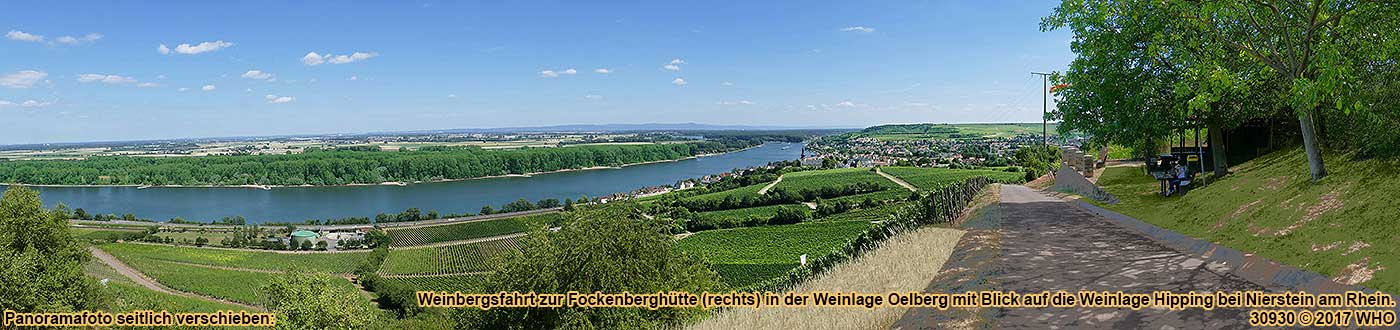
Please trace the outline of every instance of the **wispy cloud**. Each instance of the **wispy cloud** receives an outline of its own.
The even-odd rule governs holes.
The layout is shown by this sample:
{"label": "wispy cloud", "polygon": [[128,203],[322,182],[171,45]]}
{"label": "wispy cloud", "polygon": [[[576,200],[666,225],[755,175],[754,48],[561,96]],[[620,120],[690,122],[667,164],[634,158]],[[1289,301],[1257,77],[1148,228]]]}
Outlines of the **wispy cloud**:
{"label": "wispy cloud", "polygon": [[203,86],[202,86],[201,90],[206,92],[211,91],[213,91],[217,89],[217,86],[213,85],[205,85]]}
{"label": "wispy cloud", "polygon": [[28,70],[23,70],[8,74],[0,77],[0,86],[11,88],[29,88],[46,78],[48,74],[42,71]]}
{"label": "wispy cloud", "polygon": [[339,55],[329,54],[321,55],[315,52],[308,52],[300,61],[309,66],[314,66],[328,63],[331,64],[345,64],[365,60],[379,56],[378,52],[354,52],[349,55]]}
{"label": "wispy cloud", "polygon": [[670,83],[677,86],[683,86],[689,83],[682,78],[676,78]]}
{"label": "wispy cloud", "polygon": [[720,84],[723,86],[734,86],[734,83],[727,81],[725,81]]}
{"label": "wispy cloud", "polygon": [[876,30],[873,28],[861,26],[851,26],[840,29],[840,31],[847,32],[851,32],[868,33],[873,32]]}
{"label": "wispy cloud", "polygon": [[161,85],[157,83],[147,82],[142,82],[144,83],[139,83],[135,86],[145,88],[151,88],[160,87]]}
{"label": "wispy cloud", "polygon": [[722,105],[730,106],[741,105],[753,105],[757,103],[747,100],[739,100],[737,101],[723,101],[717,102],[717,104]]}
{"label": "wispy cloud", "polygon": [[46,107],[52,105],[51,101],[27,100],[20,104],[21,107],[28,108],[39,108]]}
{"label": "wispy cloud", "polygon": [[670,71],[680,71],[680,64],[686,64],[686,62],[679,58],[675,58],[661,68]]}
{"label": "wispy cloud", "polygon": [[545,78],[556,78],[562,75],[575,75],[579,72],[576,69],[572,68],[561,70],[543,70],[539,72],[540,77]]}
{"label": "wispy cloud", "polygon": [[241,77],[247,79],[263,80],[267,80],[272,79],[274,75],[272,73],[259,70],[249,70],[242,74]]}
{"label": "wispy cloud", "polygon": [[612,69],[604,68],[600,68],[593,70],[595,73],[604,74],[610,74],[614,72]]}
{"label": "wispy cloud", "polygon": [[601,100],[605,98],[601,95],[589,94],[590,95],[585,95],[584,98],[591,100]]}
{"label": "wispy cloud", "polygon": [[192,55],[215,51],[234,46],[234,43],[220,40],[215,41],[203,42],[193,45],[187,43],[183,43],[178,45],[172,49],[165,44],[159,44],[157,51],[161,54],[167,55],[172,54]]}
{"label": "wispy cloud", "polygon": [[90,74],[81,74],[77,76],[77,81],[84,83],[99,82],[106,84],[120,85],[127,84],[133,84],[138,81],[133,77],[110,74]]}
{"label": "wispy cloud", "polygon": [[43,42],[45,38],[40,35],[32,34],[21,31],[15,30],[10,30],[6,35],[7,38],[13,40],[29,42]]}
{"label": "wispy cloud", "polygon": [[271,94],[265,95],[266,103],[273,104],[278,104],[287,103],[291,102],[295,100],[295,98],[291,96],[279,96]]}

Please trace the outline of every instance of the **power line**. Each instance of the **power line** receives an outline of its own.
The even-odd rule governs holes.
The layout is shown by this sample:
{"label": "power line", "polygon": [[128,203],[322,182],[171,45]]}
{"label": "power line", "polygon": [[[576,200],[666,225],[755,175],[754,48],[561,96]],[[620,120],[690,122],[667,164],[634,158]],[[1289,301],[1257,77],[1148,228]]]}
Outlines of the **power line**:
{"label": "power line", "polygon": [[1043,132],[1043,144],[1048,145],[1048,124],[1047,120],[1048,112],[1048,76],[1051,73],[1031,72],[1034,75],[1038,75],[1042,77],[1043,86],[1042,90],[1043,94],[1042,98],[1043,104],[1042,120]]}

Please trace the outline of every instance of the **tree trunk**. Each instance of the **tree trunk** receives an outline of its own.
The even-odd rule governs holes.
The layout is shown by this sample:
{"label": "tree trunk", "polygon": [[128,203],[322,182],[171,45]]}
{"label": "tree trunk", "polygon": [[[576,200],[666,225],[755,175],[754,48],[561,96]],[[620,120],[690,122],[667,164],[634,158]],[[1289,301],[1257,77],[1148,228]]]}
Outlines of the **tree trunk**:
{"label": "tree trunk", "polygon": [[1327,175],[1321,153],[1321,137],[1317,136],[1313,119],[1312,109],[1306,109],[1298,113],[1305,151],[1307,158],[1311,176],[1313,182],[1317,182]]}
{"label": "tree trunk", "polygon": [[1226,146],[1223,135],[1223,130],[1220,125],[1216,124],[1208,125],[1209,145],[1212,151],[1214,174],[1216,178],[1221,178],[1228,174],[1228,161],[1226,151]]}

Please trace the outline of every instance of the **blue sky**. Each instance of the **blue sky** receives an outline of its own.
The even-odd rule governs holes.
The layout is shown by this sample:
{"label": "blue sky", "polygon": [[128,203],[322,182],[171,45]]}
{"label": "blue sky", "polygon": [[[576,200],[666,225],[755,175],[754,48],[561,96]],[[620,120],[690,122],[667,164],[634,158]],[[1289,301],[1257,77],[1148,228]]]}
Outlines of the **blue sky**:
{"label": "blue sky", "polygon": [[1041,81],[1029,71],[1062,70],[1072,58],[1068,31],[1039,32],[1038,21],[1057,3],[1046,1],[863,1],[605,2],[583,1],[362,1],[312,2],[266,1],[4,1],[0,7],[0,103],[0,144],[192,137],[604,123],[692,122],[722,124],[859,127],[886,123],[1039,121]]}

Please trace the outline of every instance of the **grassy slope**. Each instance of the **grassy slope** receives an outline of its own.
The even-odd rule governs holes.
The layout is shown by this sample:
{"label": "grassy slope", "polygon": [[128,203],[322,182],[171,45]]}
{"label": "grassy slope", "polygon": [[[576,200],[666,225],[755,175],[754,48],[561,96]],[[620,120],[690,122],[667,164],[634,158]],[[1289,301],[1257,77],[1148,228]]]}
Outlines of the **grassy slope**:
{"label": "grassy slope", "polygon": [[143,287],[120,274],[110,267],[97,260],[90,260],[84,267],[84,272],[99,280],[107,279],[108,283],[102,290],[108,293],[111,299],[107,301],[106,311],[123,312],[138,310],[167,310],[173,312],[213,312],[223,310],[244,310],[245,308],[236,305],[214,302],[206,300],[157,292]]}
{"label": "grassy slope", "polygon": [[788,225],[724,229],[701,232],[681,240],[675,245],[680,249],[709,263],[713,268],[731,288],[741,288],[785,273],[790,269],[797,266],[800,255],[807,254],[810,258],[830,253],[831,249],[842,244],[868,228],[871,224],[865,221],[847,221],[843,222],[825,222]]}
{"label": "grassy slope", "polygon": [[1122,202],[1105,207],[1162,227],[1326,275],[1344,283],[1358,284],[1388,292],[1400,291],[1400,232],[1395,223],[1400,212],[1400,162],[1375,160],[1355,160],[1343,155],[1329,155],[1325,158],[1330,175],[1316,184],[1309,182],[1307,165],[1302,150],[1294,149],[1270,154],[1232,168],[1232,175],[1190,191],[1183,197],[1164,198],[1156,195],[1159,185],[1138,168],[1108,168],[1098,183]]}
{"label": "grassy slope", "polygon": [[561,216],[557,213],[542,214],[530,216],[467,222],[444,225],[398,229],[389,229],[385,231],[391,239],[391,246],[400,247],[479,238],[511,234],[528,230],[526,224],[532,221],[544,221]]}
{"label": "grassy slope", "polygon": [[490,265],[503,255],[519,252],[519,246],[514,239],[503,239],[490,241],[426,248],[404,249],[395,249],[390,251],[380,269],[380,274],[444,274],[470,272],[487,271],[491,269]]}
{"label": "grassy slope", "polygon": [[973,177],[984,176],[996,181],[1009,181],[1018,182],[1023,178],[1024,174],[1020,172],[1009,172],[993,170],[978,170],[935,168],[905,167],[884,167],[881,171],[899,178],[921,190],[931,190],[968,179]]}
{"label": "grassy slope", "polygon": [[807,171],[789,173],[783,176],[783,181],[777,184],[774,188],[790,189],[794,191],[817,189],[828,186],[837,186],[854,184],[864,182],[874,183],[886,189],[903,189],[902,187],[867,168],[844,168],[838,169]]}
{"label": "grassy slope", "polygon": [[132,259],[141,258],[192,263],[204,265],[267,270],[282,270],[294,266],[314,271],[341,273],[350,273],[369,256],[369,252],[321,253],[281,253],[245,250],[234,250],[127,243],[102,244],[98,247],[126,262]]}

